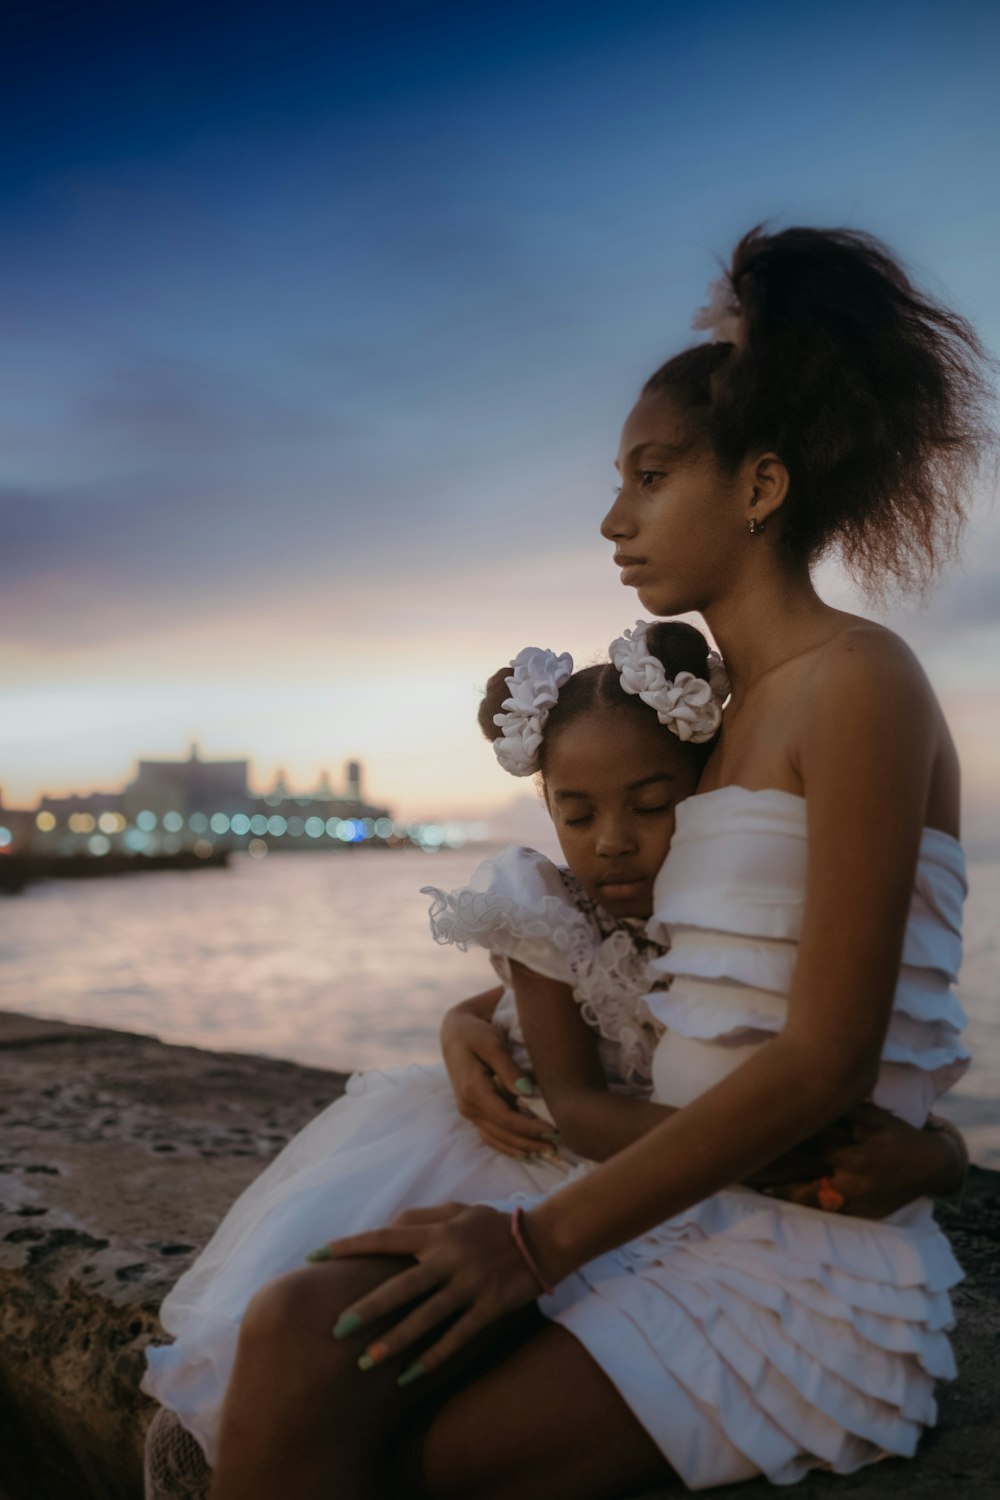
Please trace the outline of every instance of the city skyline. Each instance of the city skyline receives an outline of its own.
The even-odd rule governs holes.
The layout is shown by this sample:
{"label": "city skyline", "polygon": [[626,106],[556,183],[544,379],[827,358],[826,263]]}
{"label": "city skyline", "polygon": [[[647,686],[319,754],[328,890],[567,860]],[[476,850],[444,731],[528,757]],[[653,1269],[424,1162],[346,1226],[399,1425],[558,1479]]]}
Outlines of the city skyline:
{"label": "city skyline", "polygon": [[[283,766],[295,782],[355,755],[366,762],[373,796],[408,818],[476,816],[525,796],[497,767],[474,722],[479,690],[489,675],[528,642],[594,660],[642,611],[619,583],[597,526],[610,501],[619,426],[645,376],[669,353],[694,340],[689,319],[736,237],[757,220],[861,226],[885,238],[926,283],[973,321],[989,347],[1000,348],[1000,292],[995,269],[1000,203],[989,190],[1000,140],[993,60],[1000,45],[1000,11],[976,0],[805,8],[784,0],[686,5],[398,6],[371,16],[307,0],[228,7],[32,7],[11,18],[0,164],[6,234],[0,257],[0,420],[6,464],[0,492],[0,787],[8,804],[117,784],[135,757],[177,756],[195,738],[209,757],[249,754],[261,782]],[[967,824],[1000,840],[1000,517],[983,487],[960,569],[921,607],[883,611],[923,660],[954,728],[965,770]],[[857,597],[832,566],[820,573],[823,596],[851,606]]]}

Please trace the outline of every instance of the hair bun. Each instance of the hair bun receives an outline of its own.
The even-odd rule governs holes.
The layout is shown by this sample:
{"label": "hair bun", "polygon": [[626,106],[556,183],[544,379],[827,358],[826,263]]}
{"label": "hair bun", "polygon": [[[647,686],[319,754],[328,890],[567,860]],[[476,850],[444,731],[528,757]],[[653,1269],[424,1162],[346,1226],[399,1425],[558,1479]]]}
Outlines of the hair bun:
{"label": "hair bun", "polygon": [[681,672],[690,672],[693,676],[708,680],[708,669],[709,643],[700,630],[681,621],[658,621],[651,624],[646,631],[646,643],[650,651],[662,664],[667,678],[673,679]]}

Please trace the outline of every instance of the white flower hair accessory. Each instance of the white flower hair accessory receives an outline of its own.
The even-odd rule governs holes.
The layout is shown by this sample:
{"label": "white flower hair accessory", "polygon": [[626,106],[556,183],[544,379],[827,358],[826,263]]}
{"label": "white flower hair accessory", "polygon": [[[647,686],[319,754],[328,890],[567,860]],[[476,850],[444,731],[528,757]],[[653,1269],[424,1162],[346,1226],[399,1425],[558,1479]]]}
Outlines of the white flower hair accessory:
{"label": "white flower hair accessory", "polygon": [[511,662],[512,674],[505,679],[511,695],[502,704],[503,711],[494,715],[493,722],[502,729],[502,734],[494,743],[494,751],[501,766],[513,776],[529,776],[539,769],[539,755],[546,718],[557,701],[559,690],[573,673],[573,659],[567,652],[559,655],[547,649],[526,646]]}
{"label": "white flower hair accessory", "polygon": [[721,724],[722,704],[729,693],[729,685],[721,657],[712,650],[707,658],[708,680],[686,671],[679,672],[674,679],[668,679],[661,661],[649,651],[646,640],[650,622],[638,621],[633,629],[614,641],[609,648],[609,655],[620,675],[621,686],[625,692],[637,695],[656,712],[659,721],[685,742],[704,743],[713,737]]}
{"label": "white flower hair accessory", "polygon": [[711,332],[714,342],[740,344],[743,332],[743,322],[740,304],[729,277],[724,275],[709,283],[709,303],[697,309],[691,320],[691,326],[694,330]]}

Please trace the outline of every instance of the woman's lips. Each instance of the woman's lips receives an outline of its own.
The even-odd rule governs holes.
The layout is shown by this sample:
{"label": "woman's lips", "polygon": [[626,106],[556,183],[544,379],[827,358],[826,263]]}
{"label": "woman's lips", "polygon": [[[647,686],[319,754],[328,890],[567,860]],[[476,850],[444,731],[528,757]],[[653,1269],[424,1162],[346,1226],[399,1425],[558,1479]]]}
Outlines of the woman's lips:
{"label": "woman's lips", "polygon": [[625,585],[629,585],[634,579],[638,573],[645,564],[643,559],[636,558],[628,555],[616,553],[614,557],[614,563],[621,568],[621,582]]}

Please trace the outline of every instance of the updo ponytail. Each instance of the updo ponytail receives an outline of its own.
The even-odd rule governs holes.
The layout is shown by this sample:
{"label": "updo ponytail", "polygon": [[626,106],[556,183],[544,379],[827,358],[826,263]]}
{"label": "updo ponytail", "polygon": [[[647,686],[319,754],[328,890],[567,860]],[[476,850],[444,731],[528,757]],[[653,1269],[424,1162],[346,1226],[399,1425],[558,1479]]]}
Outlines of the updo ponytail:
{"label": "updo ponytail", "polygon": [[[656,723],[655,714],[641,699],[623,690],[617,668],[610,661],[577,670],[560,688],[557,701],[548,714],[540,756],[541,768],[544,773],[546,745],[568,725],[587,712],[606,709],[639,714],[646,721]],[[681,621],[657,621],[647,627],[645,641],[648,651],[662,663],[666,677],[672,680],[683,671],[708,681],[709,643],[701,631]],[[494,716],[502,712],[503,702],[511,694],[506,681],[512,670],[509,665],[498,670],[489,678],[478,712],[478,723],[485,737],[492,742],[502,737],[502,729],[494,723]],[[684,746],[692,755],[705,757],[709,744],[688,744]]]}
{"label": "updo ponytail", "polygon": [[740,309],[738,341],[690,348],[657,370],[644,387],[678,402],[696,440],[708,441],[721,464],[732,471],[750,452],[774,450],[787,466],[792,484],[781,514],[781,542],[791,556],[810,561],[836,546],[859,581],[874,593],[893,581],[905,588],[924,585],[954,550],[965,518],[964,492],[992,440],[990,361],[967,321],[918,291],[885,246],[863,232],[793,228],[771,236],[758,227],[740,239],[727,276]]}

